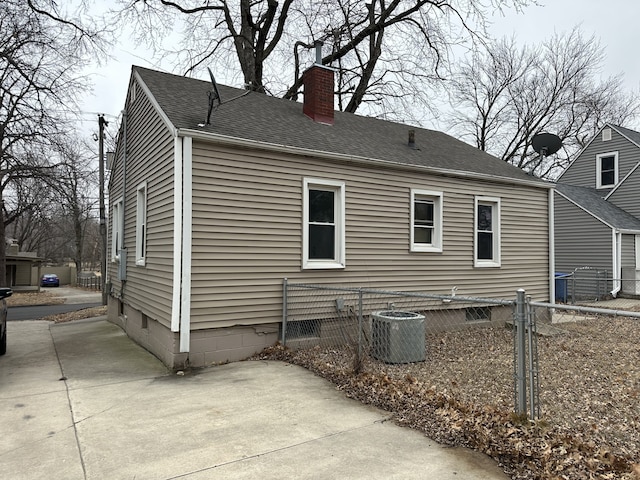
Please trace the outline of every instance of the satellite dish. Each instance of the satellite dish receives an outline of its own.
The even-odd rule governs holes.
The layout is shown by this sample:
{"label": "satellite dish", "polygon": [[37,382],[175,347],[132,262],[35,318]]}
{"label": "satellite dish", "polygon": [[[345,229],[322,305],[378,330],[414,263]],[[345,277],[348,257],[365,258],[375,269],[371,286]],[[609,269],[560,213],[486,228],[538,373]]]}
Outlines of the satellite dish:
{"label": "satellite dish", "polygon": [[218,107],[222,102],[222,101],[216,81],[212,72],[210,68],[208,68],[211,80],[212,86],[212,90],[208,91],[208,96],[209,100],[207,117],[205,125],[210,125],[210,118],[214,107],[214,103],[217,99],[218,103]]}
{"label": "satellite dish", "polygon": [[562,142],[560,138],[556,135],[549,133],[540,133],[532,136],[532,146],[534,150],[538,153],[543,156],[551,155],[557,152],[562,146]]}

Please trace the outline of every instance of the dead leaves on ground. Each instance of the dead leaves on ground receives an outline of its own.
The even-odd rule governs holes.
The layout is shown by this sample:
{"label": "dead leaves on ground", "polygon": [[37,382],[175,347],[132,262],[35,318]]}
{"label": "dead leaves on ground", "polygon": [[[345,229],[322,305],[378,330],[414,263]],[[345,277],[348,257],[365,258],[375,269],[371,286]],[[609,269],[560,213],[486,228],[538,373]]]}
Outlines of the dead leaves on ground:
{"label": "dead leaves on ground", "polygon": [[[278,346],[265,350],[259,358],[282,360],[302,366],[333,382],[350,397],[394,413],[395,420],[400,424],[419,430],[440,443],[469,447],[485,453],[495,459],[513,479],[551,479],[555,480],[610,479],[640,480],[640,446],[620,440],[610,433],[616,428],[632,430],[635,424],[635,432],[622,432],[636,439],[638,423],[627,425],[616,424],[613,413],[605,419],[562,418],[565,404],[554,398],[559,410],[535,423],[512,414],[513,403],[506,407],[504,391],[498,402],[488,402],[482,394],[469,394],[464,363],[458,358],[452,362],[440,348],[457,342],[449,333],[430,350],[432,358],[437,358],[437,367],[451,374],[447,380],[431,378],[424,374],[424,365],[389,366],[368,362],[362,374],[352,374],[350,353],[337,349],[315,349],[292,351]],[[637,411],[638,378],[623,368],[609,374],[612,361],[601,370],[591,366],[593,382],[608,381],[607,385],[595,387],[585,374],[575,373],[566,389],[580,390],[566,393],[573,403],[575,394],[584,405],[578,407],[588,410],[592,399],[596,409],[600,401],[603,411],[611,410],[611,397],[625,391],[632,411]],[[561,340],[566,348],[549,343],[542,345],[541,360],[545,354],[545,365],[553,365],[555,350],[564,356],[563,361],[555,360],[555,371],[571,370],[588,358],[602,360],[608,346],[601,337],[585,339],[591,332],[580,331],[580,326]],[[492,363],[499,354],[512,355],[503,345],[483,343],[481,349],[467,346],[464,351],[460,345],[455,345],[457,353],[463,351],[477,366],[476,376],[494,370]],[[555,388],[556,384],[547,378],[553,373],[547,372],[546,388]],[[477,362],[484,360],[489,366],[484,370]],[[618,354],[613,356],[618,363],[623,362]],[[581,351],[568,356],[567,350]],[[621,388],[616,387],[616,378],[620,379]],[[576,415],[576,411],[568,411],[567,415]],[[585,341],[590,348],[582,348]],[[559,375],[559,383],[566,379]],[[599,349],[593,342],[600,342]]]}

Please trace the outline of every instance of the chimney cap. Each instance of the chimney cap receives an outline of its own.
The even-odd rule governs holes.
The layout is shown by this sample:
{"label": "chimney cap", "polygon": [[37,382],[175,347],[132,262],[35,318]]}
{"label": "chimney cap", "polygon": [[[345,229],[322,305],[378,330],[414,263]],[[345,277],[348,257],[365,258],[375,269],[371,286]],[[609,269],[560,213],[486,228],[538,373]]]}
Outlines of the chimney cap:
{"label": "chimney cap", "polygon": [[314,45],[316,53],[316,62],[314,62],[318,65],[322,65],[322,46],[325,44],[320,40],[314,40]]}

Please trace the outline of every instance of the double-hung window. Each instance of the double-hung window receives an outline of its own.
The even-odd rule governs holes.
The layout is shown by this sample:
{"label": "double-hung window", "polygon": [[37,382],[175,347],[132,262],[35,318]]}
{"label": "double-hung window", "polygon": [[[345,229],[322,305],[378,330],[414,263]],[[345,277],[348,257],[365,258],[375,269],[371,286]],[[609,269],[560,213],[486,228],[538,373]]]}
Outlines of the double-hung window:
{"label": "double-hung window", "polygon": [[437,192],[425,190],[411,189],[411,241],[410,250],[418,252],[442,252],[442,200],[443,196],[442,192]]}
{"label": "double-hung window", "polygon": [[113,205],[112,216],[112,227],[111,255],[112,261],[118,261],[120,257],[120,251],[123,246],[122,241],[123,213],[123,199],[119,198]]}
{"label": "double-hung window", "polygon": [[500,267],[500,256],[500,199],[498,198],[479,196],[475,198],[475,230],[474,265],[477,267]]}
{"label": "double-hung window", "polygon": [[146,227],[147,205],[147,188],[146,181],[138,186],[137,191],[136,227],[136,265],[141,266],[145,266],[146,248]]}
{"label": "double-hung window", "polygon": [[610,188],[615,186],[618,182],[618,152],[609,152],[611,153],[600,154],[596,156],[596,188]]}
{"label": "double-hung window", "polygon": [[320,269],[345,268],[345,183],[338,181],[304,178],[303,183],[303,256],[302,267],[306,269]]}

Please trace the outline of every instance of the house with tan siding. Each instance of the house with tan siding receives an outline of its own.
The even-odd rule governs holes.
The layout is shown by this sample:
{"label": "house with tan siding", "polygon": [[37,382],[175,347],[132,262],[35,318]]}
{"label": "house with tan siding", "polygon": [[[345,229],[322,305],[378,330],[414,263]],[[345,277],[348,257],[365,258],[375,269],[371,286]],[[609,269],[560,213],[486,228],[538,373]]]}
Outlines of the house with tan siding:
{"label": "house with tan siding", "polygon": [[[601,128],[559,178],[556,188],[554,227],[556,271],[568,275],[583,276],[585,282],[589,282],[588,271],[597,271],[606,293],[615,296],[622,294],[640,295],[640,202],[638,196],[640,189],[640,133],[617,125],[607,124]],[[583,285],[584,295],[594,291],[593,285]]]}
{"label": "house with tan siding", "polygon": [[553,297],[553,256],[550,247],[553,187],[445,133],[333,110],[333,70],[316,64],[306,71],[303,104],[221,85],[207,124],[211,83],[133,66],[109,187],[109,224],[108,291],[109,319],[121,325],[130,336],[173,368],[242,359],[277,341],[282,320],[283,278],[299,282],[445,294],[455,285],[460,295],[511,299],[519,287],[543,302]]}

